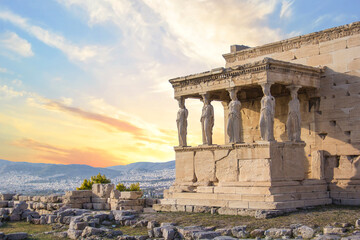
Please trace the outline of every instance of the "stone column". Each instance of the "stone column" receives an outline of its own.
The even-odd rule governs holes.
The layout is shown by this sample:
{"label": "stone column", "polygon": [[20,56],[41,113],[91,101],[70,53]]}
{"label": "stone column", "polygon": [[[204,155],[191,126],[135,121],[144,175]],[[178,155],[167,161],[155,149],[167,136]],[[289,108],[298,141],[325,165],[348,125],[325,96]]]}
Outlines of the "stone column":
{"label": "stone column", "polygon": [[275,104],[275,99],[271,94],[270,90],[271,86],[271,83],[263,83],[261,85],[264,95],[262,99],[261,100],[260,121],[259,122],[261,137],[263,141],[274,141],[274,126]]}
{"label": "stone column", "polygon": [[209,94],[207,93],[201,93],[202,98],[204,105],[202,109],[202,113],[200,121],[201,122],[202,132],[202,136],[203,144],[206,145],[212,145],[212,138],[214,122],[214,110],[212,104],[211,106],[211,101],[209,98]]}
{"label": "stone column", "polygon": [[301,86],[295,85],[290,85],[292,86],[287,86],[287,87],[290,91],[292,99],[291,100],[288,105],[289,108],[288,113],[288,118],[286,123],[286,127],[289,141],[298,142],[302,141],[301,140],[301,121],[300,108],[300,104],[298,99],[298,95],[297,93]]}
{"label": "stone column", "polygon": [[229,138],[229,143],[240,143],[240,139],[241,119],[241,114],[240,112],[241,108],[241,104],[239,100],[237,98],[237,93],[238,89],[234,88],[230,88],[226,90],[230,93],[229,94],[231,99],[231,101],[229,104],[229,112],[227,122],[227,126],[226,131]]}
{"label": "stone column", "polygon": [[188,111],[185,106],[185,99],[184,97],[175,98],[178,100],[179,108],[179,109],[177,113],[177,120],[176,118],[178,133],[179,146],[183,147],[187,146],[187,125]]}

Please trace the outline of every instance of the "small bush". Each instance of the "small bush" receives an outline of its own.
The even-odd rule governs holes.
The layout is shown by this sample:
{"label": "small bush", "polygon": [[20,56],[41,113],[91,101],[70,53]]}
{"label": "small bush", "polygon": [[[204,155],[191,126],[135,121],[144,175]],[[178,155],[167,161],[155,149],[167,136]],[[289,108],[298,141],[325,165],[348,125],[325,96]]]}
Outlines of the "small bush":
{"label": "small bush", "polygon": [[140,186],[139,181],[138,183],[134,184],[136,183],[132,183],[129,188],[129,191],[140,191]]}
{"label": "small bush", "polygon": [[106,178],[106,176],[99,173],[97,176],[93,176],[89,179],[91,180],[85,179],[84,180],[84,181],[80,187],[76,188],[76,190],[92,190],[92,186],[94,183],[98,184],[102,184],[111,183],[111,180]]}
{"label": "small bush", "polygon": [[117,184],[116,189],[120,191],[141,191],[139,182],[137,183],[135,183],[131,184],[129,188],[128,188],[123,184],[121,183]]}
{"label": "small bush", "polygon": [[101,175],[100,173],[96,176],[92,176],[91,179],[92,182],[98,184],[102,184],[111,183],[111,180],[106,178],[106,176],[105,175]]}
{"label": "small bush", "polygon": [[120,191],[127,191],[127,189],[125,185],[121,183],[120,183],[116,185],[116,189]]}
{"label": "small bush", "polygon": [[80,187],[76,188],[76,190],[92,190],[92,188],[93,182],[91,180],[85,179],[84,180],[84,181]]}

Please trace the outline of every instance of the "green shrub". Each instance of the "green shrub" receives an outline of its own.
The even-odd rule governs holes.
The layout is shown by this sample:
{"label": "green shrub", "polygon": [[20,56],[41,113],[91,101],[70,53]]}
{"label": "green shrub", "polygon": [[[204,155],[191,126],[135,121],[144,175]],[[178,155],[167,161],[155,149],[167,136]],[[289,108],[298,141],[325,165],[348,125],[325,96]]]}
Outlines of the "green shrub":
{"label": "green shrub", "polygon": [[140,191],[140,186],[139,181],[138,183],[134,184],[136,183],[132,183],[129,188],[129,191]]}
{"label": "green shrub", "polygon": [[91,180],[93,183],[102,184],[111,183],[111,180],[106,178],[106,176],[105,175],[101,175],[100,172],[97,176],[93,176],[92,175]]}
{"label": "green shrub", "polygon": [[93,182],[87,179],[84,179],[84,181],[80,187],[76,188],[76,190],[92,190],[92,188]]}
{"label": "green shrub", "polygon": [[141,191],[139,182],[137,183],[135,183],[131,184],[129,188],[128,188],[123,184],[121,183],[117,184],[116,189],[120,191]]}
{"label": "green shrub", "polygon": [[111,183],[111,180],[106,178],[106,176],[99,173],[97,176],[93,176],[89,179],[91,180],[85,179],[84,180],[84,181],[80,187],[76,188],[76,190],[92,190],[92,186],[94,183],[98,184],[102,184]]}
{"label": "green shrub", "polygon": [[127,189],[125,185],[121,183],[120,183],[116,185],[116,189],[120,191],[127,191]]}

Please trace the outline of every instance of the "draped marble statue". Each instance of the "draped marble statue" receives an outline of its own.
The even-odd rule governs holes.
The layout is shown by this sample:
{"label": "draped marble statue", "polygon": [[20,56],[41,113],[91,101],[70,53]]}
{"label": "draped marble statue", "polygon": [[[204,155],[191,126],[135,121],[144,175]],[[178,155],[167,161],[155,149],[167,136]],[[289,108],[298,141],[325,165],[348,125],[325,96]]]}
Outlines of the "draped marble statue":
{"label": "draped marble statue", "polygon": [[229,90],[228,89],[231,100],[228,107],[229,107],[228,120],[227,129],[227,133],[229,137],[229,143],[239,143],[240,141],[240,121],[241,117],[240,113],[241,105],[240,101],[237,98],[237,94],[236,96],[237,90],[233,88]]}
{"label": "draped marble statue", "polygon": [[179,104],[179,109],[177,113],[177,119],[176,119],[178,131],[179,146],[183,146],[181,147],[187,146],[187,123],[188,111],[185,106],[185,99],[181,97],[177,99]]}
{"label": "draped marble statue", "polygon": [[260,121],[259,125],[260,125],[261,138],[265,141],[274,141],[274,134],[273,130],[274,126],[275,104],[275,99],[272,95],[271,97],[270,88],[271,84],[267,83],[261,85],[264,95],[262,99],[261,100]]}
{"label": "draped marble statue", "polygon": [[300,104],[298,98],[298,93],[297,93],[300,86],[289,86],[288,88],[290,89],[292,100],[290,101],[288,105],[289,109],[288,114],[288,118],[286,123],[286,127],[288,135],[288,140],[290,141],[294,141],[298,142],[301,141],[301,123],[300,108]]}
{"label": "draped marble statue", "polygon": [[214,124],[214,111],[213,107],[210,102],[208,94],[203,94],[202,96],[204,105],[202,109],[202,113],[200,121],[201,122],[202,130],[202,134],[203,144],[206,145],[212,145],[212,131]]}

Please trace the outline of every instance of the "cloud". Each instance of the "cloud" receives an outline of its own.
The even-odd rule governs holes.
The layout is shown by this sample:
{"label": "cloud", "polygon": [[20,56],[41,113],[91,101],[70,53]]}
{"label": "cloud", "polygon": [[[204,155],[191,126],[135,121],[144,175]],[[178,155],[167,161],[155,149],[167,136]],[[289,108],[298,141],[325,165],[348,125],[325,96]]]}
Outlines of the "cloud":
{"label": "cloud", "polygon": [[324,14],[326,15],[322,15],[320,16],[314,21],[313,26],[318,26],[323,22],[328,19],[330,19],[330,15],[328,14]]}
{"label": "cloud", "polygon": [[5,68],[1,68],[0,66],[0,73],[7,73],[9,71]]}
{"label": "cloud", "polygon": [[213,0],[207,1],[177,0],[173,1],[151,0],[144,0],[145,3],[155,12],[159,15],[166,30],[170,34],[172,42],[176,42],[176,46],[180,48],[187,56],[193,59],[195,58],[204,61],[209,61],[209,64],[219,63],[219,56],[228,51],[229,45],[236,44],[257,45],[263,43],[274,41],[279,39],[281,35],[278,31],[267,27],[267,16],[273,12],[276,8],[277,1],[262,1],[258,0],[252,1],[225,1],[227,2]]}
{"label": "cloud", "polygon": [[21,91],[17,91],[13,89],[13,88],[6,85],[0,85],[0,99],[9,99],[18,97],[23,96],[26,94],[25,92]]}
{"label": "cloud", "polygon": [[8,51],[15,53],[20,56],[25,57],[30,57],[34,55],[31,48],[31,44],[26,40],[18,36],[16,33],[7,31],[7,32],[0,34],[0,52],[4,52],[5,50],[5,54]]}
{"label": "cloud", "polygon": [[[164,134],[164,131],[156,126],[136,117],[121,111],[112,106],[105,103],[103,99],[94,99],[90,100],[91,105],[95,107],[96,112],[89,111],[76,107],[69,106],[72,104],[72,99],[63,97],[58,101],[45,98],[35,93],[23,91],[19,92],[5,86],[4,91],[7,97],[23,96],[26,97],[26,103],[30,106],[48,110],[61,112],[83,119],[100,124],[105,127],[107,130],[131,134],[135,141],[136,140],[154,144],[168,144],[169,140],[173,140],[175,137]],[[115,116],[113,117],[106,114],[108,112],[113,112]],[[0,86],[0,94],[2,89]]]}
{"label": "cloud", "polygon": [[[29,33],[41,41],[49,46],[56,48],[60,50],[66,54],[70,60],[74,60],[83,62],[91,59],[98,61],[106,61],[105,57],[104,59],[105,53],[109,50],[103,47],[92,45],[78,46],[70,42],[65,38],[62,35],[54,33],[50,31],[29,23],[30,22],[26,19],[9,11],[0,11],[0,19],[10,22],[23,30]],[[32,56],[33,54],[29,52],[29,51],[26,47],[23,51],[27,50],[28,51],[26,56]]]}
{"label": "cloud", "polygon": [[278,30],[271,29],[267,25],[267,16],[275,10],[278,0],[266,0],[242,1],[230,0],[225,2],[213,0],[205,1],[181,0],[164,1],[160,0],[144,0],[140,2],[121,0],[94,0],[90,2],[86,0],[57,0],[62,4],[69,8],[77,6],[86,11],[89,25],[111,23],[119,28],[124,36],[122,45],[135,45],[139,48],[132,48],[134,55],[144,57],[143,51],[161,50],[155,54],[162,54],[161,48],[165,48],[170,53],[180,56],[184,54],[189,58],[200,60],[211,65],[216,65],[222,62],[221,55],[228,51],[229,45],[238,43],[243,44],[256,45],[280,39],[281,35]]}
{"label": "cloud", "polygon": [[287,18],[291,17],[292,13],[292,9],[291,7],[294,2],[294,0],[282,0],[281,6],[280,17],[281,18]]}
{"label": "cloud", "polygon": [[71,98],[61,97],[61,101],[64,105],[68,106],[72,105],[73,101],[73,99]]}
{"label": "cloud", "polygon": [[37,141],[32,139],[24,138],[13,142],[13,145],[20,147],[29,148],[39,153],[37,157],[39,161],[49,162],[59,164],[85,164],[90,165],[94,167],[105,167],[123,164],[126,164],[127,162],[120,158],[114,156],[106,151],[102,149],[92,148],[67,148]]}
{"label": "cloud", "polygon": [[137,127],[126,121],[106,116],[99,114],[86,111],[83,110],[79,108],[71,107],[55,101],[50,100],[44,105],[48,108],[53,110],[57,110],[69,113],[87,120],[98,122],[114,128],[122,132],[125,132],[130,133],[134,135],[142,135],[143,130]]}

